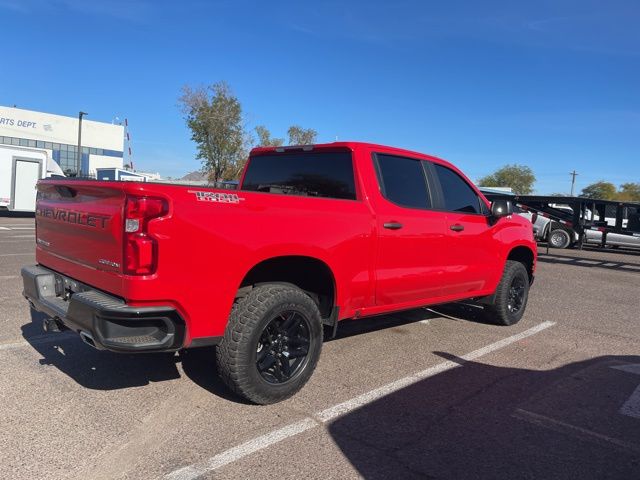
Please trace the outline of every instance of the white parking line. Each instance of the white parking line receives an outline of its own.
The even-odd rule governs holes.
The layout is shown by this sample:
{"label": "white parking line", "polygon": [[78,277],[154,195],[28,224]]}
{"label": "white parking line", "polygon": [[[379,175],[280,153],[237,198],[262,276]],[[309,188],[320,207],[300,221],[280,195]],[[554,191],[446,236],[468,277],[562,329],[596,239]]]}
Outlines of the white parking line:
{"label": "white parking line", "polygon": [[29,252],[27,253],[16,253],[4,254],[0,254],[0,257],[20,256],[34,256],[35,254],[35,252]]}
{"label": "white parking line", "polygon": [[640,454],[640,446],[627,442],[593,431],[577,426],[540,414],[521,409],[516,409],[512,416],[519,419],[560,433],[571,434],[582,440],[605,442],[636,454]]}
{"label": "white parking line", "polygon": [[279,442],[293,436],[316,427],[318,423],[311,419],[305,419],[258,437],[228,450],[207,460],[206,462],[189,466],[175,471],[166,476],[167,479],[175,480],[194,479],[199,477],[208,472],[211,472]]}
{"label": "white parking line", "polygon": [[467,362],[476,359],[538,333],[553,326],[556,322],[546,321],[534,327],[517,334],[493,343],[464,355],[459,362],[446,361],[427,369],[396,381],[324,410],[315,415],[318,421],[308,418],[291,424],[263,435],[257,437],[205,460],[176,470],[167,474],[164,478],[168,480],[192,480],[218,469],[293,436],[297,435],[352,411],[362,406],[417,382],[460,366]]}
{"label": "white parking line", "polygon": [[[640,419],[640,386],[639,384],[632,394],[618,412],[621,414]],[[614,366],[611,368],[630,373],[640,375],[640,364],[630,364],[626,365]]]}

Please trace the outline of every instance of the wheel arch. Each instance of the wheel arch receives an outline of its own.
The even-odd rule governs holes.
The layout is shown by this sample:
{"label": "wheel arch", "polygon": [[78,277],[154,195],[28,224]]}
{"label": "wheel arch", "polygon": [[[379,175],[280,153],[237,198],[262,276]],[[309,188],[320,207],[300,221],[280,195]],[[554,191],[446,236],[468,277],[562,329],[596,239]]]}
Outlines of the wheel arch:
{"label": "wheel arch", "polygon": [[512,260],[517,261],[523,264],[527,271],[529,278],[530,283],[533,280],[535,263],[535,255],[533,251],[527,246],[520,245],[512,248],[509,252],[506,260]]}
{"label": "wheel arch", "polygon": [[294,285],[309,294],[316,302],[323,318],[330,317],[336,304],[337,290],[336,277],[328,264],[319,258],[303,255],[284,255],[263,259],[251,267],[244,276],[238,288],[238,296],[242,296],[257,284],[270,283],[286,283]]}

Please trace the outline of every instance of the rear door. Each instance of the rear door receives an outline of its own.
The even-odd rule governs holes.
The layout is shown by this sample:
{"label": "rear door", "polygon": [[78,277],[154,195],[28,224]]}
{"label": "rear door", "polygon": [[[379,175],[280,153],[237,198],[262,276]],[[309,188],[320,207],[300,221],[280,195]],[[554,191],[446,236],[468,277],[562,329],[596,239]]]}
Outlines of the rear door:
{"label": "rear door", "polygon": [[432,194],[421,160],[399,156],[376,154],[374,156],[380,188],[380,197],[376,200],[377,228],[379,238],[376,267],[376,304],[382,306],[425,301],[440,296],[442,291],[443,262],[442,252],[446,248],[445,227],[445,214],[432,209],[433,203]]}
{"label": "rear door", "polygon": [[38,159],[18,158],[14,158],[14,171],[12,187],[12,210],[21,211],[35,211],[36,199],[36,184],[41,175],[41,164]]}
{"label": "rear door", "polygon": [[487,287],[488,280],[494,278],[496,266],[501,264],[498,253],[494,227],[490,224],[487,207],[471,186],[458,173],[444,165],[429,163],[430,169],[439,193],[439,206],[446,214],[447,247],[444,251],[444,262],[443,294],[449,296],[468,296]]}

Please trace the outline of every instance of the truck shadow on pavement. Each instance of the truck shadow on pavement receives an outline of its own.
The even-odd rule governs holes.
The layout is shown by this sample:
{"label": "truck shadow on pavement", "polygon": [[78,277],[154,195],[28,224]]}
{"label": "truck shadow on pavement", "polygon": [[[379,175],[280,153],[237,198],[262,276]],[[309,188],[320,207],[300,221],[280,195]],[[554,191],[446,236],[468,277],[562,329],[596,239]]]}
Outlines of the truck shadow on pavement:
{"label": "truck shadow on pavement", "polygon": [[325,331],[325,343],[335,341],[353,336],[364,335],[382,330],[387,330],[391,332],[411,334],[411,330],[402,330],[402,327],[422,321],[428,321],[444,317],[449,320],[458,321],[469,321],[484,324],[492,324],[485,314],[482,306],[467,302],[463,303],[453,303],[409,310],[364,319],[346,320],[341,321],[337,330],[336,338],[330,338],[329,329]]}
{"label": "truck shadow on pavement", "polygon": [[76,333],[70,332],[43,334],[42,323],[45,316],[39,312],[31,309],[31,322],[22,326],[22,337],[43,357],[39,364],[54,366],[83,387],[96,390],[115,390],[143,386],[153,382],[160,382],[182,378],[178,366],[179,362],[185,375],[196,384],[219,397],[239,403],[248,403],[232,394],[218,377],[216,368],[215,351],[214,347],[206,347],[172,353],[152,353],[124,354],[97,350],[85,344]]}
{"label": "truck shadow on pavement", "polygon": [[[150,383],[177,379],[182,376],[177,366],[180,362],[184,374],[197,385],[219,397],[239,403],[248,403],[232,394],[219,378],[217,374],[215,354],[215,347],[204,347],[181,351],[177,354],[172,353],[124,354],[96,350],[82,342],[77,334],[70,332],[43,334],[42,323],[45,316],[41,313],[31,309],[31,322],[22,326],[22,336],[42,357],[40,364],[54,366],[85,388],[100,390],[112,390],[143,386]],[[384,329],[399,333],[411,333],[403,330],[404,326],[423,320],[442,318],[442,313],[451,320],[485,322],[481,309],[462,304],[452,304],[433,307],[434,310],[423,308],[367,319],[341,322],[336,337],[332,340],[327,334],[325,342],[337,341],[356,335],[364,335]]]}
{"label": "truck shadow on pavement", "polygon": [[434,352],[446,359],[461,365],[392,393],[334,420],[327,426],[333,440],[361,476],[368,479],[412,478],[483,479],[635,479],[640,478],[640,418],[623,415],[620,410],[639,383],[640,356],[604,356],[547,371],[500,367],[474,362],[467,362],[447,354]]}
{"label": "truck shadow on pavement", "polygon": [[23,338],[43,356],[39,364],[54,366],[84,387],[99,390],[113,390],[146,385],[150,383],[175,379],[180,377],[176,364],[177,357],[173,353],[149,354],[120,354],[96,350],[82,342],[78,335],[70,332],[54,333],[43,335],[42,322],[44,315],[31,309],[32,322],[22,327]]}

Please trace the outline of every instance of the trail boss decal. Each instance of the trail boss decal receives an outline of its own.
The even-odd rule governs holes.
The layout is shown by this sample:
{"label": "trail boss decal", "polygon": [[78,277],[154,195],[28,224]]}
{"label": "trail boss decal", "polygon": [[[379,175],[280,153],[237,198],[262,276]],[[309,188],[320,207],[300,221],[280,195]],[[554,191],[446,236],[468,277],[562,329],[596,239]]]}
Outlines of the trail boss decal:
{"label": "trail boss decal", "polygon": [[209,202],[232,204],[238,204],[246,199],[240,197],[234,193],[227,193],[213,192],[197,191],[189,190],[188,193],[193,193],[198,201]]}

